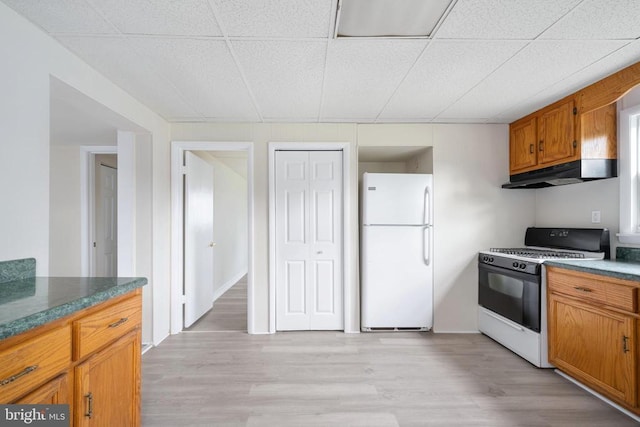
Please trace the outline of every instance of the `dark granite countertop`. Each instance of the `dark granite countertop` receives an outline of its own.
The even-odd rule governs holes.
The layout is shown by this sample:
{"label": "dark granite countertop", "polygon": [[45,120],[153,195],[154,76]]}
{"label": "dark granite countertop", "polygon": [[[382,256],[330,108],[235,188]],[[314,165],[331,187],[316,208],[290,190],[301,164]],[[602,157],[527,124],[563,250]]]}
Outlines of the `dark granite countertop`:
{"label": "dark granite countertop", "polygon": [[0,283],[0,340],[16,335],[65,316],[144,286],[147,282],[147,278],[98,278],[76,277],[32,277]]}
{"label": "dark granite countertop", "polygon": [[632,261],[622,260],[556,260],[552,261],[544,261],[545,266],[552,266],[589,273],[635,281],[640,281],[640,263]]}

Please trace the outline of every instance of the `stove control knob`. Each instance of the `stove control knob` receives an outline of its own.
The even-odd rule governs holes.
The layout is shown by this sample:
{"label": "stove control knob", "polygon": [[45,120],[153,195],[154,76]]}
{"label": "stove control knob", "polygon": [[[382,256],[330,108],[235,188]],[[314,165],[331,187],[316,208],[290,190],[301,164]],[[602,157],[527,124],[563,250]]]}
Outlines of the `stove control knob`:
{"label": "stove control knob", "polygon": [[514,268],[518,268],[519,263],[517,262],[513,262],[513,264],[512,264]]}
{"label": "stove control knob", "polygon": [[522,263],[519,265],[520,270],[521,269],[525,269],[526,268],[526,264]]}
{"label": "stove control knob", "polygon": [[490,263],[493,263],[494,262],[494,258],[492,257],[490,257],[489,260]]}

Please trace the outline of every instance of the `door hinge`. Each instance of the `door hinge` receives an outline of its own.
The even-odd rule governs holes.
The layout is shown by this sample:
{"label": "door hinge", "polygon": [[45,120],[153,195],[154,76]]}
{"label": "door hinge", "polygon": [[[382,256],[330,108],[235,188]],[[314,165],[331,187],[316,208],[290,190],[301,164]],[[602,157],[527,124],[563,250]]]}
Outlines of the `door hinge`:
{"label": "door hinge", "polygon": [[186,304],[186,295],[182,294],[184,295],[181,295],[181,304],[184,304],[182,305]]}
{"label": "door hinge", "polygon": [[187,167],[185,166],[181,166],[181,167],[180,171],[182,175],[186,175],[187,173]]}
{"label": "door hinge", "polygon": [[93,245],[93,247],[96,248],[96,243],[94,240]]}

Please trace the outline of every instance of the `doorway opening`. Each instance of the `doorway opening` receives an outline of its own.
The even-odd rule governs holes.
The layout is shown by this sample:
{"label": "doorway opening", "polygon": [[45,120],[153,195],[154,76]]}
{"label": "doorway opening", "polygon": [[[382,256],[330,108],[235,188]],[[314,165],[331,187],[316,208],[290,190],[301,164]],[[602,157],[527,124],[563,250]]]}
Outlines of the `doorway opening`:
{"label": "doorway opening", "polygon": [[252,281],[253,261],[253,147],[250,143],[180,142],[173,141],[172,147],[172,298],[171,333],[189,332],[254,331],[252,314],[253,290]]}
{"label": "doorway opening", "polygon": [[91,242],[90,277],[117,277],[117,154],[93,154],[93,161],[91,209],[90,219],[91,223],[90,230],[92,235]]}

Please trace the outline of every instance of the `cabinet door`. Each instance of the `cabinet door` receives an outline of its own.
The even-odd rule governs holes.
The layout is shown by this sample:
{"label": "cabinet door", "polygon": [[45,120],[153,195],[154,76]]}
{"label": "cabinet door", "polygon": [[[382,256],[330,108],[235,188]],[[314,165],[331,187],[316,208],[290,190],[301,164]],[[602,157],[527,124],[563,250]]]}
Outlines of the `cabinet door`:
{"label": "cabinet door", "polygon": [[102,351],[92,356],[86,361],[75,368],[75,376],[76,390],[74,410],[74,417],[78,426],[140,426],[139,416],[140,402],[139,398],[140,388],[140,333],[139,329],[126,335]]}
{"label": "cabinet door", "polygon": [[551,293],[549,300],[549,358],[551,363],[608,396],[632,406],[637,406],[637,385],[635,360],[636,356],[636,323],[633,317],[602,309]]}
{"label": "cabinet door", "polygon": [[537,164],[537,146],[536,123],[536,117],[515,122],[510,126],[510,140],[509,144],[510,156],[510,175],[516,174]]}
{"label": "cabinet door", "polygon": [[560,163],[578,159],[577,141],[574,147],[575,135],[575,116],[573,112],[574,104],[572,100],[553,108],[542,112],[538,119],[538,164],[542,165]]}
{"label": "cabinet door", "polygon": [[70,394],[69,383],[67,374],[64,374],[43,385],[37,389],[15,402],[17,404],[66,404],[70,403]]}

